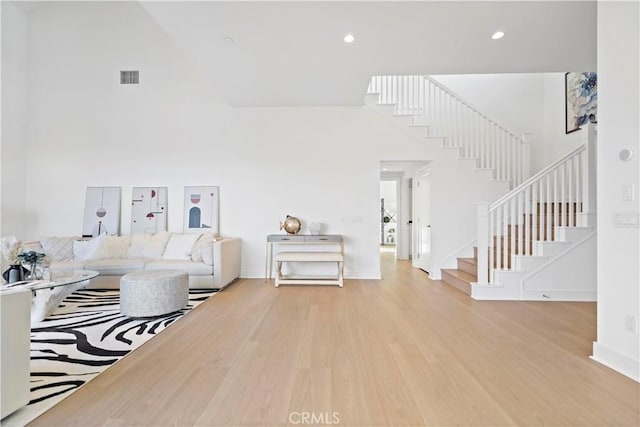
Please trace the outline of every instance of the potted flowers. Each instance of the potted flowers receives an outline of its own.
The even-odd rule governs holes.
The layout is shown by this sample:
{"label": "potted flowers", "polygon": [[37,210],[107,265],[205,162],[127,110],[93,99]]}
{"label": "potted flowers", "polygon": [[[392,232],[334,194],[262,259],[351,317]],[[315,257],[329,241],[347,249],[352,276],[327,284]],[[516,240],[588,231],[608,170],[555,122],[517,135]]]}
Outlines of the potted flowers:
{"label": "potted flowers", "polygon": [[22,249],[22,243],[13,236],[7,236],[0,239],[0,248],[2,255],[9,263],[9,267],[2,275],[7,283],[11,283],[23,280],[23,270],[19,261],[18,255]]}
{"label": "potted flowers", "polygon": [[41,279],[41,273],[39,278],[38,276],[39,274],[38,263],[45,257],[45,253],[40,253],[33,251],[21,252],[23,253],[18,254],[18,258],[22,261],[22,263],[28,271],[25,280],[32,280]]}

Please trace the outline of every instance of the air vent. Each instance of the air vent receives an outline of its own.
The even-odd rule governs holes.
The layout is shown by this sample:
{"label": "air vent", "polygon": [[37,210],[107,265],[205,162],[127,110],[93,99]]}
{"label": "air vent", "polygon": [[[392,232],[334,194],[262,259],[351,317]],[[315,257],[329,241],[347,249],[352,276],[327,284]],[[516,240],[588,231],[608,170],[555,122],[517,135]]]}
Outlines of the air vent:
{"label": "air vent", "polygon": [[121,71],[120,74],[120,83],[123,84],[139,84],[139,71]]}

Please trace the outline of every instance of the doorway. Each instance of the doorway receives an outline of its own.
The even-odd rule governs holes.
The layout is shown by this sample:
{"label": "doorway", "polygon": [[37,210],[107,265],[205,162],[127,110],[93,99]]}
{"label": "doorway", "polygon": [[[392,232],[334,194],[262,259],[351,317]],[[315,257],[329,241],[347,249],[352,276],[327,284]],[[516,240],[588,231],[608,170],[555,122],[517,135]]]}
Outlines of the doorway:
{"label": "doorway", "polygon": [[397,235],[398,218],[397,195],[397,185],[396,181],[380,181],[380,240],[381,250],[385,252],[395,252]]}
{"label": "doorway", "polygon": [[379,242],[381,252],[392,253],[395,259],[411,260],[414,253],[415,230],[413,230],[413,206],[415,197],[412,196],[412,184],[415,180],[414,173],[419,169],[424,167],[429,163],[425,161],[382,161],[380,168],[380,198],[379,213],[380,221],[377,238]]}

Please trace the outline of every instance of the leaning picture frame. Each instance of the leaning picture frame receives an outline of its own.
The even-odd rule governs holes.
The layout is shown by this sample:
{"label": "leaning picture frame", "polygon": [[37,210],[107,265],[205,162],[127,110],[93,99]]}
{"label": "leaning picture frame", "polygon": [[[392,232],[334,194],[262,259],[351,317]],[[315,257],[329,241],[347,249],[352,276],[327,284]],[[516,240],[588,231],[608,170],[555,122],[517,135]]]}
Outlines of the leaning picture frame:
{"label": "leaning picture frame", "polygon": [[584,125],[590,123],[597,123],[597,73],[593,72],[569,72],[565,74],[565,133],[568,134],[577,131]]}
{"label": "leaning picture frame", "polygon": [[82,237],[96,237],[102,234],[117,235],[120,233],[121,188],[122,187],[87,187],[86,191],[85,204],[82,232]]}
{"label": "leaning picture frame", "polygon": [[207,231],[212,232],[215,237],[219,235],[219,186],[184,186],[184,218],[183,233],[201,233]]}

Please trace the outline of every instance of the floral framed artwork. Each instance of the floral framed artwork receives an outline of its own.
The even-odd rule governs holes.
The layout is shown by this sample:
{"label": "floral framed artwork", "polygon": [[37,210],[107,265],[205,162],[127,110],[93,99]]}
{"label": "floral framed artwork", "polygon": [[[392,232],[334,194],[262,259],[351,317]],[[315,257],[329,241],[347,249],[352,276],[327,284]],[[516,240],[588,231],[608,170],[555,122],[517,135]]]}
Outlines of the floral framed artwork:
{"label": "floral framed artwork", "polygon": [[184,220],[183,233],[201,233],[205,231],[213,232],[216,237],[219,233],[218,219],[219,215],[219,187],[215,186],[186,186],[184,194]]}
{"label": "floral framed artwork", "polygon": [[593,72],[569,72],[565,74],[565,133],[568,134],[578,130],[584,125],[590,123],[597,123],[597,73]]}

